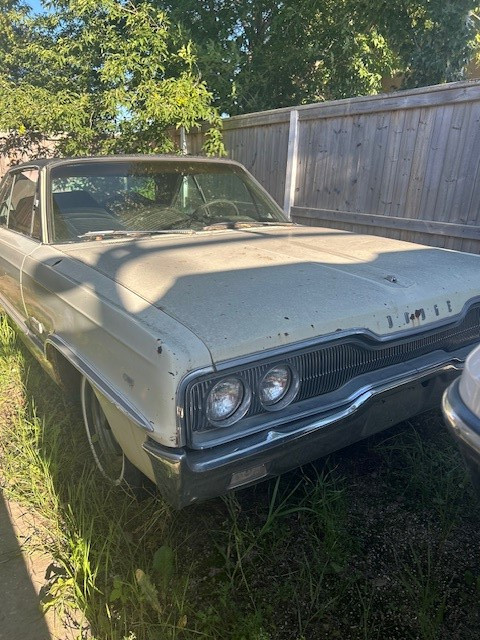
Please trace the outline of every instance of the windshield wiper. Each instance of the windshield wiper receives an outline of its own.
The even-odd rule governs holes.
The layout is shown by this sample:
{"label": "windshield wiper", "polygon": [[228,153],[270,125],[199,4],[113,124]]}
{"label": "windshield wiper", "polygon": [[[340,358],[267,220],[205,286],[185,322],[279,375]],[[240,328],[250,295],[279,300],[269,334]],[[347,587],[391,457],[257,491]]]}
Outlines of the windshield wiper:
{"label": "windshield wiper", "polygon": [[228,221],[230,222],[220,222],[209,225],[202,227],[203,231],[217,230],[228,229],[237,229],[257,227],[270,226],[288,226],[294,223],[289,221],[279,222],[274,222],[246,221],[242,221],[234,222]]}
{"label": "windshield wiper", "polygon": [[80,240],[85,238],[90,239],[113,237],[141,237],[162,234],[186,234],[190,235],[196,233],[193,229],[168,229],[163,230],[112,230],[90,231],[77,236]]}

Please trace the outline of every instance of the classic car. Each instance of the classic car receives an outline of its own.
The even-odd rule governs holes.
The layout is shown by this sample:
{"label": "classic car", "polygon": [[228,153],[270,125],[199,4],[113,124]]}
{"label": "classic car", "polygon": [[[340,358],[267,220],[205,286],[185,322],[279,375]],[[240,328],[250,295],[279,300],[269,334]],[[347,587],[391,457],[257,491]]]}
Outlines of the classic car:
{"label": "classic car", "polygon": [[113,483],[140,486],[144,477],[156,483],[166,500],[179,507],[261,481],[302,465],[440,404],[442,392],[461,370],[468,352],[480,338],[480,257],[331,228],[303,227],[289,222],[271,197],[239,163],[226,160],[173,156],[120,156],[110,157],[36,160],[10,169],[0,187],[0,301],[9,318],[40,361],[67,393],[79,397],[92,454],[101,473]]}
{"label": "classic car", "polygon": [[463,373],[446,390],[443,397],[442,408],[446,423],[456,442],[462,455],[475,488],[480,494],[480,345],[467,356]]}

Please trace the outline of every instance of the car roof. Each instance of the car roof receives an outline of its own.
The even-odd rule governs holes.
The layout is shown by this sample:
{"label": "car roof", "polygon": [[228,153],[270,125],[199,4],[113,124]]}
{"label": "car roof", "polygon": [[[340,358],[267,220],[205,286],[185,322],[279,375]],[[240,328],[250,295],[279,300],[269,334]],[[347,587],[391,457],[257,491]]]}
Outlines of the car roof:
{"label": "car roof", "polygon": [[226,163],[227,164],[240,164],[232,160],[223,158],[187,155],[167,154],[126,154],[124,155],[119,154],[115,155],[70,157],[33,158],[28,161],[10,167],[9,170],[15,170],[33,166],[41,167],[65,164],[78,163],[88,161],[100,162],[104,161],[109,162],[121,161],[158,160],[184,162]]}

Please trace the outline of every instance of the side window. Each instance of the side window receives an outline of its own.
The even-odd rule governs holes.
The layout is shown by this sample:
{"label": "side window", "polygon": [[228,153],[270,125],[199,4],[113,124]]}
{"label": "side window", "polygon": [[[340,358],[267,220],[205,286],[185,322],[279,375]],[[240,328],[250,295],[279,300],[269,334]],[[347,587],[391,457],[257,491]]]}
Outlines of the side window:
{"label": "side window", "polygon": [[7,174],[0,185],[0,225],[5,226],[7,225],[9,208],[10,201],[11,189],[13,181],[13,174]]}
{"label": "side window", "polygon": [[27,169],[14,174],[14,180],[7,225],[9,229],[19,232],[25,235],[40,238],[40,224],[38,219],[39,215],[38,207],[34,207],[37,194],[37,185],[39,173],[37,169]]}

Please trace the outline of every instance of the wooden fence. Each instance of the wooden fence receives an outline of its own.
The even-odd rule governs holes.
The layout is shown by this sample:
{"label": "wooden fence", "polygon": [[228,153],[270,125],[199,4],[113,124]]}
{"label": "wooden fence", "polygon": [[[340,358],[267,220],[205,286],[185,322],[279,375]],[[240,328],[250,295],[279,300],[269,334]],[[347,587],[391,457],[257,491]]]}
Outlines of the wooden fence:
{"label": "wooden fence", "polygon": [[[243,163],[295,220],[307,224],[326,226],[382,235],[465,251],[480,252],[480,81],[447,84],[383,95],[356,98],[237,116],[224,121],[225,141],[229,156]],[[191,154],[201,150],[202,133],[187,135],[187,148]]]}

